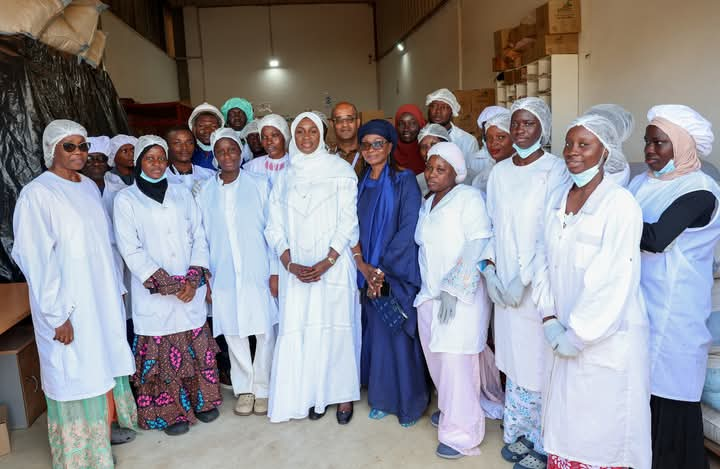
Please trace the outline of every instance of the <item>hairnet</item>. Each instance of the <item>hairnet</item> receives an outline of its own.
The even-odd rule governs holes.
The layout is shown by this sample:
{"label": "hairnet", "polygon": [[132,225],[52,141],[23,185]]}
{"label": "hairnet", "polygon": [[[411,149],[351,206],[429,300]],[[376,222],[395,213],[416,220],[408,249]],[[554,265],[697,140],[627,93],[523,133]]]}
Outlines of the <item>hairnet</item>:
{"label": "hairnet", "polygon": [[440,101],[445,103],[449,105],[452,110],[453,116],[457,117],[461,109],[460,105],[455,96],[451,91],[446,88],[441,88],[427,95],[425,103],[426,106],[430,105],[433,101]]}
{"label": "hairnet", "polygon": [[382,119],[373,119],[362,125],[358,131],[358,142],[360,143],[365,135],[378,135],[383,137],[386,141],[391,142],[392,146],[391,155],[395,150],[398,143],[398,136],[397,132],[392,124],[386,120]]}
{"label": "hairnet", "polygon": [[85,128],[79,124],[70,120],[61,119],[50,122],[43,131],[43,152],[45,165],[48,169],[52,165],[56,145],[64,138],[74,135],[78,135],[87,138],[87,132]]}
{"label": "hairnet", "polygon": [[549,142],[551,137],[552,119],[551,112],[548,106],[541,98],[533,97],[527,97],[515,101],[510,108],[511,115],[520,110],[525,110],[533,114],[540,122],[542,130],[541,143],[545,144]]}
{"label": "hairnet", "polygon": [[510,127],[511,115],[510,111],[505,108],[501,108],[502,110],[497,112],[492,116],[485,120],[485,131],[494,126],[505,132],[509,134],[510,132]]}
{"label": "hairnet", "polygon": [[269,114],[261,119],[257,122],[258,132],[262,136],[262,129],[267,126],[276,128],[284,136],[286,149],[290,141],[290,130],[287,122],[285,118],[277,114]]}
{"label": "hairnet", "polygon": [[110,139],[109,147],[108,162],[108,166],[115,166],[114,162],[117,151],[124,145],[129,144],[134,146],[137,145],[138,139],[135,137],[122,134],[118,134]]}
{"label": "hairnet", "polygon": [[709,155],[712,150],[712,144],[714,140],[714,135],[712,131],[712,124],[695,110],[687,106],[681,105],[658,105],[651,108],[648,112],[647,117],[648,121],[651,121],[657,117],[663,118],[677,125],[685,130],[693,139],[697,148],[697,152],[704,156]]}
{"label": "hairnet", "polygon": [[620,142],[625,142],[631,135],[634,129],[634,118],[632,114],[619,105],[613,104],[599,104],[591,107],[585,114],[593,114],[602,116],[608,119],[615,126]]}
{"label": "hairnet", "polygon": [[234,108],[238,108],[243,111],[246,116],[247,122],[251,122],[254,118],[252,104],[244,98],[234,97],[229,99],[222,105],[221,110],[224,120],[227,121],[228,112]]}
{"label": "hairnet", "polygon": [[439,142],[432,146],[428,152],[428,159],[432,156],[439,156],[452,166],[456,174],[455,182],[459,184],[463,182],[467,175],[467,169],[465,159],[462,151],[455,143],[449,142]]}
{"label": "hairnet", "polygon": [[421,142],[424,137],[429,136],[434,136],[448,142],[450,141],[450,137],[448,131],[442,125],[434,123],[429,123],[422,128],[419,132],[418,137],[418,142]]}
{"label": "hairnet", "polygon": [[150,147],[157,145],[163,148],[167,156],[168,152],[168,147],[166,141],[162,138],[158,136],[154,135],[143,135],[138,139],[134,149],[134,161],[137,167],[139,158],[143,154],[144,150]]}
{"label": "hairnet", "polygon": [[236,142],[242,151],[243,144],[241,142],[236,132],[230,128],[224,127],[216,130],[212,133],[210,138],[211,142],[211,146],[214,152],[215,144],[220,140],[224,138],[228,138]]}
{"label": "hairnet", "polygon": [[198,116],[205,113],[209,113],[214,115],[218,117],[219,123],[219,127],[223,127],[225,123],[225,119],[222,113],[214,106],[206,102],[194,108],[188,120],[188,127],[192,132],[194,125],[194,123]]}
{"label": "hairnet", "polygon": [[258,120],[254,120],[250,122],[240,131],[240,138],[247,139],[247,137],[251,134],[255,133],[259,134],[258,122],[260,122]]}
{"label": "hairnet", "polygon": [[109,156],[110,144],[110,138],[106,136],[96,136],[94,137],[88,137],[86,140],[91,144],[89,152],[92,153],[99,153]]}
{"label": "hairnet", "polygon": [[615,123],[603,116],[598,114],[587,114],[574,119],[567,129],[568,131],[574,127],[582,126],[596,136],[603,146],[608,151],[608,155],[603,166],[608,173],[617,173],[626,168],[628,164],[622,150],[622,142],[617,132]]}
{"label": "hairnet", "polygon": [[[293,121],[291,125],[291,134],[295,139],[295,132],[299,124],[302,120],[306,118],[311,120],[320,132],[320,142],[318,147],[313,153],[323,150],[324,152],[326,149],[326,145],[323,138],[323,122],[320,116],[314,112],[310,111],[306,111],[299,114]],[[298,146],[297,150],[302,153]]]}
{"label": "hairnet", "polygon": [[483,123],[488,121],[491,118],[499,114],[508,112],[507,108],[499,106],[493,106],[489,106],[485,107],[478,117],[477,122],[478,127],[482,127]]}

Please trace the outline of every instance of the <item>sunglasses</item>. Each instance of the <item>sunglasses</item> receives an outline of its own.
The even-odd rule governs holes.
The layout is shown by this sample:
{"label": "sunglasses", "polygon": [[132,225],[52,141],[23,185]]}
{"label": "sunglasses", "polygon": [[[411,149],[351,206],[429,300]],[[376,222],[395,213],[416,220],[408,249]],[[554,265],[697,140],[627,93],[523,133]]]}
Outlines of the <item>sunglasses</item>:
{"label": "sunglasses", "polygon": [[63,150],[68,153],[72,153],[77,149],[84,153],[88,153],[91,146],[91,142],[84,142],[78,145],[70,142],[66,142],[62,144]]}
{"label": "sunglasses", "polygon": [[366,151],[372,148],[374,150],[381,150],[388,142],[384,140],[377,140],[373,142],[361,142],[360,146],[360,150],[365,151]]}

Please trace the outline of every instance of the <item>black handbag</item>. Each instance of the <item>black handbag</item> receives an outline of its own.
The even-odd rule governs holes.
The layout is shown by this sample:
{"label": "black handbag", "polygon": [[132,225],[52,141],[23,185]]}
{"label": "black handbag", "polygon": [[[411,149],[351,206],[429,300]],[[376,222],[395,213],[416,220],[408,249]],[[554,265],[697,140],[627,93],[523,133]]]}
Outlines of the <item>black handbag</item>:
{"label": "black handbag", "polygon": [[390,330],[396,333],[408,318],[402,307],[394,296],[393,296],[388,284],[386,283],[381,291],[381,296],[374,298],[368,297],[368,300],[377,311],[381,319]]}

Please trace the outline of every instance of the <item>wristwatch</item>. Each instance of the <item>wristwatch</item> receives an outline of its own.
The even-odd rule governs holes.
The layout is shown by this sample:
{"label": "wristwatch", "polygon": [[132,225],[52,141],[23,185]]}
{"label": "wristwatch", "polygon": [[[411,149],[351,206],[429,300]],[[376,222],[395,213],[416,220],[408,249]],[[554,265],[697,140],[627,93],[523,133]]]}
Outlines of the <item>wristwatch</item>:
{"label": "wristwatch", "polygon": [[334,266],[336,262],[336,259],[333,258],[329,256],[328,255],[327,260],[331,265],[332,266]]}

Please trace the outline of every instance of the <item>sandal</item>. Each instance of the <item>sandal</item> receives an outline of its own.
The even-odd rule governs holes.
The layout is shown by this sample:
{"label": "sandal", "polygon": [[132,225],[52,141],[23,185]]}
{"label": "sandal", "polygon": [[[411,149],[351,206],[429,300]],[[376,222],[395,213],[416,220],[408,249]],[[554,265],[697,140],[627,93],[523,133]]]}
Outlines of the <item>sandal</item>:
{"label": "sandal", "polygon": [[534,447],[533,443],[525,437],[521,437],[513,443],[505,445],[501,450],[501,455],[507,462],[517,463],[524,459],[525,457]]}
{"label": "sandal", "polygon": [[512,469],[546,469],[547,465],[547,456],[542,455],[533,450],[531,450],[522,460],[514,465]]}
{"label": "sandal", "polygon": [[121,427],[114,423],[113,423],[111,427],[111,445],[117,445],[124,444],[130,442],[134,440],[136,436],[136,432],[131,429]]}

